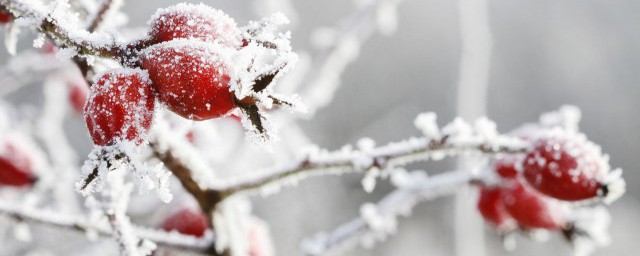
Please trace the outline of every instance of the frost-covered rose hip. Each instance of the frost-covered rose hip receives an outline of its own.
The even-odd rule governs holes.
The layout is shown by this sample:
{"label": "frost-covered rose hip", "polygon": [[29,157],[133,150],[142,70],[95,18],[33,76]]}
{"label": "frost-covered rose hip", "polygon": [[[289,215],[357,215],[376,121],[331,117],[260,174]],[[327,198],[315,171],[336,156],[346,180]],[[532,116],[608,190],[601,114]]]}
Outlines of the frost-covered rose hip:
{"label": "frost-covered rose hip", "polygon": [[33,173],[33,165],[28,153],[23,150],[10,141],[6,141],[0,148],[0,185],[15,186],[27,186],[32,184],[37,179]]}
{"label": "frost-covered rose hip", "polygon": [[4,6],[0,6],[0,24],[4,24],[8,23],[12,21],[12,17],[11,15]]}
{"label": "frost-covered rose hip", "polygon": [[528,229],[535,229],[533,228],[555,230],[563,228],[566,223],[566,209],[560,204],[552,199],[545,197],[523,183],[520,179],[514,179],[510,185],[505,187],[502,193],[502,198],[505,208],[511,217],[516,220],[520,227]]}
{"label": "frost-covered rose hip", "polygon": [[171,111],[185,118],[193,120],[203,120],[215,118],[226,115],[236,107],[233,94],[230,90],[230,78],[228,74],[226,65],[222,57],[224,49],[217,45],[213,44],[193,42],[188,40],[179,39],[156,45],[146,49],[141,56],[143,68],[147,70],[158,95],[159,100],[165,104]]}
{"label": "frost-covered rose hip", "polygon": [[150,81],[146,72],[138,69],[114,69],[101,75],[97,82],[92,85],[90,96],[84,110],[85,120],[94,144],[103,146],[111,144],[119,140],[129,140],[141,144],[152,123],[155,100]]}
{"label": "frost-covered rose hip", "polygon": [[524,176],[530,185],[542,193],[561,200],[574,201],[593,198],[603,193],[602,189],[606,189],[603,181],[609,169],[606,157],[602,155],[599,148],[581,135],[566,132],[562,130],[553,130],[541,135],[535,142],[533,151],[527,155],[523,163]]}
{"label": "frost-covered rose hip", "polygon": [[200,212],[195,211],[187,208],[184,208],[174,213],[167,218],[162,224],[162,228],[167,231],[176,231],[182,234],[199,237],[203,237],[208,227],[207,220],[206,216]]}
{"label": "frost-covered rose hip", "polygon": [[160,42],[165,42],[180,38],[184,39],[193,38],[212,43],[215,42],[225,46],[237,48],[242,45],[241,32],[235,21],[222,11],[215,9],[203,4],[196,5],[194,4],[182,3],[164,9],[160,9],[151,19],[149,23],[151,29],[149,33],[153,41]]}
{"label": "frost-covered rose hip", "polygon": [[478,200],[477,207],[483,218],[497,229],[501,231],[508,231],[516,228],[516,222],[509,214],[502,199],[503,191],[502,187],[490,187],[482,186],[480,189],[480,195]]}

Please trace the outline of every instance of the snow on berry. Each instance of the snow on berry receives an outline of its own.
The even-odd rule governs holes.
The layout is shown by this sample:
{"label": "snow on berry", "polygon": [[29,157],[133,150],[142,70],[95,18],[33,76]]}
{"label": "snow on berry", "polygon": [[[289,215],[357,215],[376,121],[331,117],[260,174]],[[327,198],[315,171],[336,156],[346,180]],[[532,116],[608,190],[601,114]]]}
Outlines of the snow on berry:
{"label": "snow on berry", "polygon": [[593,198],[599,196],[608,196],[608,184],[604,182],[610,169],[607,156],[602,154],[599,147],[586,139],[585,135],[569,132],[557,128],[540,134],[535,142],[533,151],[528,154],[523,162],[524,176],[530,185],[542,193],[560,200],[575,201]]}
{"label": "snow on berry", "polygon": [[568,210],[566,206],[550,198],[545,197],[531,188],[525,183],[519,179],[514,179],[509,185],[504,188],[502,195],[503,202],[507,211],[517,222],[520,227],[527,229],[540,229],[557,230],[565,227]]}
{"label": "snow on berry", "polygon": [[158,10],[148,23],[151,29],[149,33],[152,39],[157,42],[165,42],[180,38],[187,39],[192,38],[201,40],[207,42],[215,42],[225,46],[239,48],[242,44],[242,33],[233,19],[223,12],[201,3],[197,5],[195,4],[181,3],[170,7]]}
{"label": "snow on berry", "polygon": [[183,208],[172,214],[162,223],[162,229],[169,231],[176,231],[182,234],[195,236],[198,237],[203,237],[208,227],[208,221],[206,217],[203,213],[187,208]]}
{"label": "snow on berry", "polygon": [[159,100],[163,103],[173,112],[185,118],[193,120],[203,120],[215,118],[227,115],[236,107],[233,94],[230,90],[230,78],[227,72],[227,67],[224,60],[225,50],[219,45],[182,39],[172,41],[159,44],[145,49],[142,55],[142,67],[149,71],[149,76],[158,95]]}
{"label": "snow on berry", "polygon": [[91,94],[84,110],[85,120],[94,144],[102,146],[112,144],[120,140],[126,140],[133,141],[138,144],[142,143],[152,123],[155,99],[147,72],[137,69],[114,69],[100,75],[98,81],[91,87]]}
{"label": "snow on berry", "polygon": [[31,185],[36,181],[36,177],[33,171],[34,165],[30,156],[24,149],[20,148],[17,144],[10,140],[5,140],[0,147],[0,185],[15,186],[27,186]]}
{"label": "snow on berry", "polygon": [[517,226],[516,221],[510,216],[502,199],[503,193],[503,188],[499,187],[490,187],[482,186],[480,189],[480,194],[478,200],[477,207],[484,219],[498,230],[502,232],[506,232],[515,229]]}

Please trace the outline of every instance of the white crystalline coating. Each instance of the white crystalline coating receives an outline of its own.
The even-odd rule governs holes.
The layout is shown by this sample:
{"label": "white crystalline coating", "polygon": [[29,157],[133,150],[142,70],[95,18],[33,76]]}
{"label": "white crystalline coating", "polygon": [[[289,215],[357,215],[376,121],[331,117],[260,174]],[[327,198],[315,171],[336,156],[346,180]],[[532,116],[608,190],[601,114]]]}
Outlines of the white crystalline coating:
{"label": "white crystalline coating", "polygon": [[151,18],[148,23],[151,28],[150,34],[163,39],[172,38],[193,38],[212,43],[217,43],[228,46],[240,47],[242,42],[241,37],[241,32],[233,18],[230,17],[222,11],[211,7],[202,3],[198,4],[180,3],[167,8],[159,9]]}
{"label": "white crystalline coating", "polygon": [[213,218],[214,221],[216,242],[215,243],[215,249],[220,253],[227,249],[231,251],[233,255],[248,255],[249,247],[250,246],[247,242],[247,232],[251,226],[252,218],[250,215],[251,209],[251,205],[245,198],[235,197],[224,201],[217,206]]}
{"label": "white crystalline coating", "polygon": [[[558,127],[537,133],[537,141],[536,146],[539,147],[545,146],[544,150],[548,152],[556,152],[551,156],[555,159],[547,159],[540,154],[540,152],[534,151],[534,154],[529,156],[527,161],[536,163],[539,167],[552,170],[556,160],[561,160],[561,152],[565,152],[570,157],[575,158],[577,166],[573,169],[568,171],[568,174],[575,176],[581,175],[588,179],[594,179],[602,183],[611,169],[608,161],[609,157],[603,154],[600,147],[587,139],[585,134],[568,131]],[[557,175],[562,175],[559,171]]]}
{"label": "white crystalline coating", "polygon": [[417,116],[414,121],[414,125],[428,138],[435,139],[440,137],[440,133],[439,128],[436,121],[438,116],[432,112],[425,112],[427,113],[422,113]]}
{"label": "white crystalline coating", "polygon": [[608,192],[606,196],[605,196],[603,200],[605,204],[610,204],[620,198],[626,191],[626,183],[622,176],[623,171],[618,167],[607,174],[604,180],[604,184],[606,184]]}
{"label": "white crystalline coating", "polygon": [[42,33],[39,33],[35,39],[34,39],[33,43],[33,47],[36,48],[41,48],[44,44],[46,39],[46,35]]}
{"label": "white crystalline coating", "polygon": [[[105,185],[107,175],[114,170],[121,169],[126,169],[132,176],[139,193],[146,193],[149,191],[155,190],[159,198],[166,203],[170,202],[174,198],[169,188],[169,179],[172,174],[162,168],[162,164],[151,167],[141,161],[138,157],[140,148],[133,142],[126,141],[122,141],[112,146],[96,147],[89,155],[82,168],[82,178],[76,182],[76,190],[84,196],[89,196],[97,192],[102,192]],[[91,176],[92,181],[87,183]],[[125,155],[123,159],[121,155]]]}
{"label": "white crystalline coating", "polygon": [[76,49],[72,47],[69,47],[65,48],[61,48],[57,50],[55,54],[57,60],[58,59],[60,61],[65,61],[70,59],[76,56],[78,52],[77,49]]}
{"label": "white crystalline coating", "polygon": [[560,127],[572,132],[579,132],[579,122],[581,119],[581,112],[579,108],[575,106],[569,105],[562,106],[556,111],[545,113],[540,116],[539,122],[542,126],[547,127]]}
{"label": "white crystalline coating", "polygon": [[574,248],[574,256],[587,256],[592,254],[594,250],[601,247],[608,246],[611,242],[611,238],[608,232],[611,221],[611,217],[606,207],[602,206],[597,206],[593,207],[587,207],[576,209],[572,214],[574,228],[580,233],[575,234],[571,242]]}

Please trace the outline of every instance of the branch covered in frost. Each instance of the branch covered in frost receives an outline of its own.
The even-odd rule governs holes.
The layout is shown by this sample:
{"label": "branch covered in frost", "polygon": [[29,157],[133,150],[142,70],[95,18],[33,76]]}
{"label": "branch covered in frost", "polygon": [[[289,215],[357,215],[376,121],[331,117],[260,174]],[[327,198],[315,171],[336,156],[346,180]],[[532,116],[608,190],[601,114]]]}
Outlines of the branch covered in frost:
{"label": "branch covered in frost", "polygon": [[[518,139],[500,135],[495,130],[495,124],[484,118],[478,119],[474,128],[460,119],[455,120],[440,131],[435,123],[435,117],[431,114],[422,114],[416,120],[417,126],[425,133],[424,137],[414,138],[392,143],[376,148],[373,141],[366,139],[360,141],[357,151],[346,145],[342,150],[331,152],[312,150],[292,163],[257,172],[259,174],[248,177],[216,184],[212,189],[219,191],[225,196],[239,192],[259,190],[263,193],[270,193],[278,190],[281,185],[294,184],[298,181],[310,176],[326,174],[339,174],[353,172],[364,172],[370,170],[374,171],[374,179],[379,171],[392,170],[396,167],[405,165],[418,161],[425,161],[431,159],[438,160],[448,155],[457,155],[465,153],[495,154],[502,153],[525,153],[530,145]],[[369,190],[373,187],[365,182],[365,189]]]}
{"label": "branch covered in frost", "polygon": [[92,55],[104,57],[114,57],[124,64],[130,64],[134,50],[142,48],[147,43],[144,40],[131,42],[130,44],[119,42],[111,35],[106,33],[90,32],[84,28],[76,25],[80,23],[69,9],[69,4],[57,1],[49,5],[43,5],[41,2],[32,0],[0,0],[0,4],[4,6],[10,11],[13,16],[17,18],[16,23],[21,26],[28,26],[49,37],[75,54],[86,55]]}
{"label": "branch covered in frost", "polygon": [[[0,215],[4,215],[12,218],[18,221],[22,221],[40,224],[53,227],[61,228],[88,233],[93,233],[105,237],[113,237],[112,231],[108,225],[98,225],[90,223],[85,217],[77,215],[62,214],[55,211],[23,207],[20,203],[11,204],[6,202],[0,201]],[[142,239],[148,240],[153,242],[160,246],[168,247],[180,250],[204,253],[212,245],[213,241],[212,237],[198,238],[173,232],[168,232],[152,229],[133,226],[133,231]]]}
{"label": "branch covered in frost", "polygon": [[361,207],[361,216],[350,221],[340,226],[330,233],[317,233],[313,238],[304,240],[302,245],[305,255],[324,255],[328,253],[361,243],[365,246],[372,246],[375,242],[383,240],[389,235],[395,233],[397,228],[397,217],[410,215],[413,208],[420,202],[434,199],[443,196],[455,194],[458,190],[472,181],[472,176],[467,172],[446,172],[427,179],[423,172],[414,172],[394,182],[398,188],[386,196],[376,204],[366,204]]}

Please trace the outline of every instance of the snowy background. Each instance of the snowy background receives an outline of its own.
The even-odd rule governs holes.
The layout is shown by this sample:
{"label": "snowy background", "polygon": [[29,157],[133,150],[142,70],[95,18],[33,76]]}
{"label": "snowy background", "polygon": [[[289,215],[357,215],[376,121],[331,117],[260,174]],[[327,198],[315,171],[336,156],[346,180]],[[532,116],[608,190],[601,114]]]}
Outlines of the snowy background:
{"label": "snowy background", "polygon": [[[489,84],[488,116],[496,122],[500,131],[505,132],[525,122],[537,120],[539,113],[556,109],[562,104],[574,104],[583,110],[581,130],[610,154],[612,166],[624,168],[628,189],[627,194],[611,206],[613,244],[595,255],[627,255],[640,249],[635,235],[640,229],[640,180],[637,168],[640,164],[640,98],[640,22],[636,14],[640,11],[640,2],[632,0],[605,1],[599,0],[572,0],[564,1],[542,0],[491,0],[489,10],[494,43]],[[460,55],[460,33],[456,1],[420,0],[406,0],[399,5],[399,30],[390,37],[376,35],[361,48],[359,59],[348,67],[343,77],[343,85],[329,107],[320,110],[312,120],[303,122],[304,129],[311,138],[322,147],[333,149],[362,137],[374,138],[381,144],[419,134],[412,124],[414,118],[419,112],[432,111],[437,113],[441,125],[455,117],[455,101]],[[390,188],[382,185],[372,195],[362,191],[359,175],[337,177],[330,176],[304,181],[302,186],[285,190],[279,194],[265,199],[255,198],[255,213],[269,222],[279,255],[299,255],[299,243],[302,238],[322,230],[329,230],[357,215],[361,203],[378,201]],[[400,233],[371,251],[359,248],[345,255],[454,255],[452,208],[452,198],[444,198],[418,206],[411,218],[400,221]],[[296,25],[292,26],[294,51],[315,53],[310,38],[315,28],[333,26],[354,8],[350,1],[338,0],[313,1],[309,0],[291,1],[297,13]],[[498,237],[487,229],[486,243],[487,255],[570,255],[569,246],[559,238],[542,244],[519,238],[519,248],[510,254],[501,249]],[[264,15],[255,11],[255,1],[243,0],[203,1],[230,14],[240,25]],[[164,7],[181,1],[127,1],[124,11],[130,16],[130,26],[143,26],[158,7]],[[424,163],[413,166],[434,173],[452,169],[453,161]],[[79,124],[69,124],[70,134],[81,134],[74,143],[89,150],[89,142]],[[18,102],[24,99],[39,100],[27,91],[14,93],[12,98]],[[30,47],[30,40],[23,40],[23,48]],[[7,55],[1,52],[3,63]]]}

